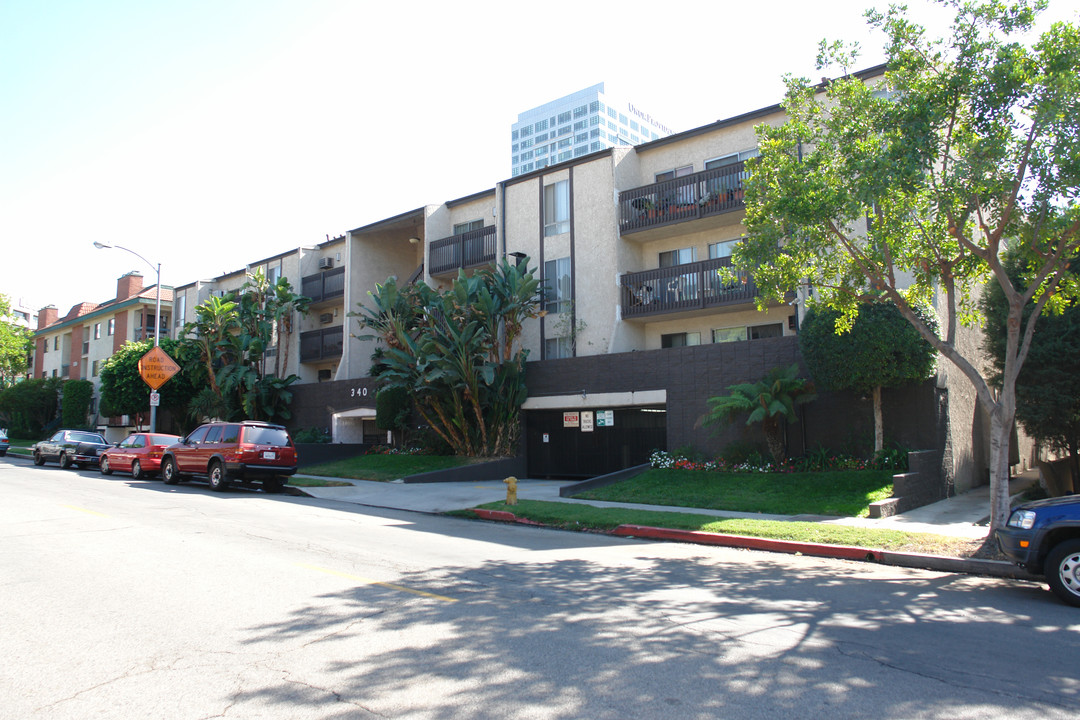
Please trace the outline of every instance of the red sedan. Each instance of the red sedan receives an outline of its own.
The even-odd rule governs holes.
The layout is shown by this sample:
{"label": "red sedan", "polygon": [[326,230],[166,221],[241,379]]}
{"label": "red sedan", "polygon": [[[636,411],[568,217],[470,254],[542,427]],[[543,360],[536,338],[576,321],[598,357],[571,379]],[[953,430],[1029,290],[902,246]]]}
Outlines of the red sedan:
{"label": "red sedan", "polygon": [[133,433],[117,446],[104,450],[100,455],[100,470],[103,475],[110,475],[113,471],[130,472],[135,479],[142,479],[159,472],[163,450],[169,446],[180,441],[180,436],[168,434]]}

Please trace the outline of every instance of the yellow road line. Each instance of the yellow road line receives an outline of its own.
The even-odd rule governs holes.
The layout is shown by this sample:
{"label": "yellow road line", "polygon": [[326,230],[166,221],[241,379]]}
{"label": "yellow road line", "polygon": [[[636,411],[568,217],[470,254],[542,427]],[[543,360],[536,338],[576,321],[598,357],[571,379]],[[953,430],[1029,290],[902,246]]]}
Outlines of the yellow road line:
{"label": "yellow road line", "polygon": [[83,508],[76,506],[68,505],[64,505],[63,507],[80,512],[101,517],[108,517],[107,515],[91,510]]}
{"label": "yellow road line", "polygon": [[364,584],[375,585],[407,593],[449,602],[457,602],[457,599],[417,590],[394,584],[354,575],[312,565],[300,564],[301,567],[319,572],[344,578],[360,582]]}

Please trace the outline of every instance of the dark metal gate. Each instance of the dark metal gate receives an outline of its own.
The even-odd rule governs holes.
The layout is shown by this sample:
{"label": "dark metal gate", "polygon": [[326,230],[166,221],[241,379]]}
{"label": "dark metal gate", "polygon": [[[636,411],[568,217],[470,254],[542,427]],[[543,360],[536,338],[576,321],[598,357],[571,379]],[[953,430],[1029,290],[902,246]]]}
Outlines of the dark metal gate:
{"label": "dark metal gate", "polygon": [[[615,408],[602,415],[602,411],[562,410],[532,410],[526,412],[526,435],[528,459],[528,478],[589,478],[645,463],[653,450],[666,450],[666,409],[662,406],[651,407]],[[581,416],[585,412],[593,412],[591,431],[584,431]],[[575,415],[577,424],[569,426]]]}

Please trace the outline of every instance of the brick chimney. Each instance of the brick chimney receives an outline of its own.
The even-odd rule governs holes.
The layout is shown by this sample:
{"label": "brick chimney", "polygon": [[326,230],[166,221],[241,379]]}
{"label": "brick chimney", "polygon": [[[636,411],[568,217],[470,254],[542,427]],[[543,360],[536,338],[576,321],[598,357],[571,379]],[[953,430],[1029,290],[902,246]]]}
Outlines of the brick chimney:
{"label": "brick chimney", "polygon": [[39,310],[38,319],[38,324],[37,329],[40,330],[45,328],[54,323],[58,320],[58,310],[53,304]]}
{"label": "brick chimney", "polygon": [[116,300],[121,301],[137,295],[143,288],[143,276],[138,271],[132,271],[119,278],[117,282],[117,289]]}

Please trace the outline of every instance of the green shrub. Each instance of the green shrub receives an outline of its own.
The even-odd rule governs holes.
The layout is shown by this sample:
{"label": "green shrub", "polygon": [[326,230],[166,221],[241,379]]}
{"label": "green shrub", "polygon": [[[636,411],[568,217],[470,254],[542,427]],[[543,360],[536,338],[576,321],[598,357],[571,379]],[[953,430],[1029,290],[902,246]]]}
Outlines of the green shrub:
{"label": "green shrub", "polygon": [[312,427],[299,430],[292,434],[294,442],[299,443],[330,443],[332,439],[329,432],[321,428]]}
{"label": "green shrub", "polygon": [[82,428],[87,426],[91,400],[93,395],[94,386],[92,382],[85,380],[69,380],[62,385],[62,422],[65,427],[74,428]]}

